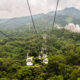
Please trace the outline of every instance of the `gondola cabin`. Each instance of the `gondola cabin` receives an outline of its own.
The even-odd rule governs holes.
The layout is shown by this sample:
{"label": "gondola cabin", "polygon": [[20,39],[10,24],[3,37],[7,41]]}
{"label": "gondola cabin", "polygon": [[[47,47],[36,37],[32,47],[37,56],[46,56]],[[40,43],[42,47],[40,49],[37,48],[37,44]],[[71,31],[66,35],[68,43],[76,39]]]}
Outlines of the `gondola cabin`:
{"label": "gondola cabin", "polygon": [[33,65],[32,61],[32,57],[29,57],[26,59],[27,63],[26,65]]}
{"label": "gondola cabin", "polygon": [[48,58],[44,58],[46,59],[43,59],[43,63],[48,64]]}
{"label": "gondola cabin", "polygon": [[47,54],[44,54],[43,57],[43,63],[48,64],[48,58]]}
{"label": "gondola cabin", "polygon": [[26,63],[27,61],[26,65],[30,66],[33,65],[32,60],[33,62],[33,58],[28,56],[28,52],[27,54],[27,56]]}

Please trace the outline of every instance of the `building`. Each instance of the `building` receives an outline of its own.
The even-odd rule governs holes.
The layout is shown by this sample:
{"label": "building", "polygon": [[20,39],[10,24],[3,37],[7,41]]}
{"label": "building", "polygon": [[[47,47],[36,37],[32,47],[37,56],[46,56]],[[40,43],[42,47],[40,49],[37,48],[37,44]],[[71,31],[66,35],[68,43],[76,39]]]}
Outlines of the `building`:
{"label": "building", "polygon": [[73,32],[80,32],[80,26],[78,24],[76,25],[72,23],[70,23],[64,27],[66,28],[64,29],[69,30]]}

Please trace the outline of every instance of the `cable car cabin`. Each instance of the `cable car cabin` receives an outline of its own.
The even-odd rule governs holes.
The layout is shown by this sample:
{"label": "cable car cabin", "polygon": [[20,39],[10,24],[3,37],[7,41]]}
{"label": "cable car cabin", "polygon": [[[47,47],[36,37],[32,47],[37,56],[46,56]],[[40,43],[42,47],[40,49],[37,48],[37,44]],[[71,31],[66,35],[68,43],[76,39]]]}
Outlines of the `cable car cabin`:
{"label": "cable car cabin", "polygon": [[40,54],[38,58],[41,59],[41,58]]}
{"label": "cable car cabin", "polygon": [[32,61],[32,57],[28,57],[27,60],[26,58],[27,64],[25,64],[30,66],[33,65]]}
{"label": "cable car cabin", "polygon": [[46,40],[47,35],[45,33],[43,36],[44,41],[45,40]]}
{"label": "cable car cabin", "polygon": [[44,54],[43,57],[43,63],[48,64],[48,58],[47,54]]}
{"label": "cable car cabin", "polygon": [[48,58],[44,58],[46,59],[43,59],[43,63],[48,64]]}

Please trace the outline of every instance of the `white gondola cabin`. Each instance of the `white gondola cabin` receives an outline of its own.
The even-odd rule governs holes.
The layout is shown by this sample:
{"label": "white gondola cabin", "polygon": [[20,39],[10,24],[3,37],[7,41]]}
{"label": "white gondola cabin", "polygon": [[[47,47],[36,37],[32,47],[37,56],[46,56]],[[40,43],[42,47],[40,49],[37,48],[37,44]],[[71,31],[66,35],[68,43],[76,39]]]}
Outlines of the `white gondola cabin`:
{"label": "white gondola cabin", "polygon": [[33,65],[32,61],[33,61],[32,57],[29,57],[27,52],[27,56],[26,63],[27,61],[26,65],[30,66]]}
{"label": "white gondola cabin", "polygon": [[48,64],[48,58],[47,54],[44,54],[43,57],[43,63]]}

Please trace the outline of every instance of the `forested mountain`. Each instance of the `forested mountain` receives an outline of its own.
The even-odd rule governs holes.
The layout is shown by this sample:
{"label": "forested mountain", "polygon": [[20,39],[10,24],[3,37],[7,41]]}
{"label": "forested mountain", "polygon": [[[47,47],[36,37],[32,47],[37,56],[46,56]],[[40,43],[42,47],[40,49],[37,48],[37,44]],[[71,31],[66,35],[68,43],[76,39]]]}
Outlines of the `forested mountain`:
{"label": "forested mountain", "polygon": [[[66,30],[62,29],[63,30],[54,30],[52,33],[50,32],[45,33],[47,34],[46,45],[44,45],[47,49],[46,53],[48,54],[48,64],[44,64],[43,62],[43,58],[41,59],[38,58],[38,56],[41,52],[42,45],[44,41],[42,38],[43,34],[38,35],[31,33],[33,32],[28,33],[27,31],[22,34],[21,32],[21,34],[17,36],[15,34],[15,38],[12,36],[10,36],[14,38],[14,39],[5,38],[5,39],[0,41],[0,80],[80,80],[80,33],[76,33],[70,32]],[[26,64],[26,60],[27,54],[28,52],[30,57],[31,55],[33,58],[33,65],[31,66],[27,66]]]}
{"label": "forested mountain", "polygon": [[[0,80],[80,80],[80,33],[73,32],[63,29],[58,29],[54,28],[52,32],[51,28],[52,29],[53,18],[54,12],[50,12],[46,14],[41,14],[35,15],[33,16],[35,20],[36,27],[38,31],[38,34],[35,34],[34,31],[31,21],[31,20],[30,16],[17,18],[7,19],[0,19]],[[67,23],[72,22],[76,24],[80,24],[80,11],[74,8],[66,8],[66,9],[58,11],[58,13],[56,21],[57,24],[64,27]],[[31,66],[26,65],[27,61],[26,60],[27,56],[27,52],[29,56],[32,57],[32,61],[33,65]],[[48,64],[44,64],[43,61],[43,55],[44,53],[47,54]],[[46,34],[46,40],[43,39],[43,35]],[[46,50],[42,52],[43,46],[45,49]],[[39,59],[39,54],[41,54],[41,59]],[[74,13],[71,12],[73,11]]]}
{"label": "forested mountain", "polygon": [[[71,7],[72,8],[66,8],[62,10],[59,10],[57,16],[56,23],[59,25],[64,27],[67,23],[72,22],[76,24],[80,24],[80,10],[79,10],[75,8]],[[7,27],[11,28],[15,27],[26,26],[26,24],[30,24],[31,23],[31,19],[30,16],[26,16],[28,17],[23,17],[8,19],[0,19],[0,28],[9,28]],[[53,18],[54,12],[53,11],[46,14],[44,14],[42,13],[43,14],[38,14],[33,16],[35,21],[35,23],[40,25],[43,24],[48,24],[50,26],[53,22]],[[46,25],[43,26],[45,27]]]}
{"label": "forested mountain", "polygon": [[[58,11],[58,15],[68,16],[76,18],[79,18],[80,19],[79,15],[80,17],[80,10],[77,9],[73,7],[69,8],[66,8],[62,10],[60,10]],[[51,11],[53,12],[49,12],[49,14],[53,14],[55,12]]]}

